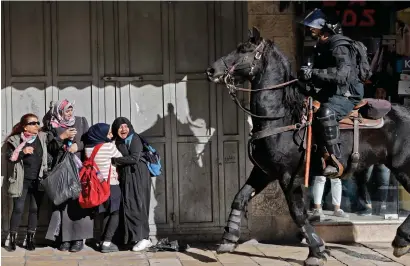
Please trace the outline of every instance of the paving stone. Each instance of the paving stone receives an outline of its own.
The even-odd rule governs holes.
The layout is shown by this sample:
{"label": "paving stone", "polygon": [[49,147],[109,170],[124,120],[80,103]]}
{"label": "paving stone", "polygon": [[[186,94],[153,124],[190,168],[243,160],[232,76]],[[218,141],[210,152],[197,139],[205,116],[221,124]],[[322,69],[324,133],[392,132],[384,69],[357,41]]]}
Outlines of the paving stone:
{"label": "paving stone", "polygon": [[162,258],[160,259],[154,258],[156,259],[149,259],[149,265],[152,266],[182,266],[181,262],[177,259]]}
{"label": "paving stone", "polygon": [[188,260],[184,260],[180,263],[184,266],[215,266],[221,266],[223,265],[219,262],[209,262],[211,263],[206,262],[194,261]]}
{"label": "paving stone", "polygon": [[390,242],[386,243],[382,243],[378,242],[379,243],[364,243],[363,245],[366,247],[371,249],[380,254],[384,255],[384,256],[389,258],[394,261],[406,266],[410,266],[410,254],[404,256],[400,258],[395,257],[393,254],[393,247],[392,247]]}
{"label": "paving stone", "polygon": [[[56,266],[56,261],[52,261],[48,260],[46,261],[27,261],[25,265],[26,266]],[[60,266],[78,266],[78,262],[76,261],[59,261],[58,264]]]}
{"label": "paving stone", "polygon": [[196,248],[191,248],[186,251],[182,253],[178,252],[177,254],[176,252],[177,257],[182,261],[182,260],[186,260],[204,262],[210,263],[214,262],[218,262],[213,252],[209,250],[204,250]]}
{"label": "paving stone", "polygon": [[255,262],[251,259],[251,258],[233,253],[229,254],[228,252],[228,254],[224,254],[216,255],[217,259],[223,264],[230,263],[247,263],[251,264]]}
{"label": "paving stone", "polygon": [[156,258],[160,259],[164,258],[165,259],[169,258],[170,259],[174,259],[178,258],[177,253],[178,252],[147,252],[146,254],[147,258],[151,259],[152,258]]}
{"label": "paving stone", "polygon": [[27,256],[26,259],[28,261],[57,261],[62,260],[59,257],[55,256],[47,256],[39,255],[37,256]]}
{"label": "paving stone", "polygon": [[23,257],[5,257],[1,259],[1,265],[4,266],[20,266],[25,264],[25,258]]}
{"label": "paving stone", "polygon": [[1,249],[1,256],[4,257],[18,257],[25,256],[26,250],[27,249],[24,249],[19,247],[18,246],[14,252],[11,252],[7,249],[3,247]]}
{"label": "paving stone", "polygon": [[26,256],[54,256],[55,254],[55,252],[53,248],[45,247],[43,248],[37,248],[33,251],[26,251]]}
{"label": "paving stone", "polygon": [[123,266],[149,266],[150,264],[148,260],[130,259],[125,259],[121,260],[110,258],[110,260],[108,260],[108,265]]}

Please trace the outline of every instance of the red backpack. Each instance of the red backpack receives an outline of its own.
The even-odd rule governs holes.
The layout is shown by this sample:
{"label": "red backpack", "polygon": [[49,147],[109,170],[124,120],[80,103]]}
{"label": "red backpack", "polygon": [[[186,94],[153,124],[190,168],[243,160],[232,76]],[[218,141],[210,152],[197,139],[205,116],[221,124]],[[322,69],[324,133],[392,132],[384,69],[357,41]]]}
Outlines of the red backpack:
{"label": "red backpack", "polygon": [[91,208],[96,207],[107,201],[110,195],[110,186],[111,164],[110,166],[108,179],[107,181],[103,180],[102,183],[98,177],[99,169],[94,160],[97,153],[103,144],[98,144],[100,145],[95,146],[91,155],[83,164],[83,167],[79,173],[81,186],[82,190],[79,197],[79,203],[82,208]]}

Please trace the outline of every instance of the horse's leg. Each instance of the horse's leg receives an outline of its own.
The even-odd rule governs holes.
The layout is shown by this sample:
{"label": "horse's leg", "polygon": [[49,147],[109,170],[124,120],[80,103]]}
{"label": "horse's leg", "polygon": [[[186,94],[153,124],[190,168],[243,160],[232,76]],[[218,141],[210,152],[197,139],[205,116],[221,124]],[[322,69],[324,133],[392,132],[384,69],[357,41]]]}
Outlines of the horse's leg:
{"label": "horse's leg", "polygon": [[240,237],[240,229],[241,221],[243,214],[250,199],[261,192],[261,191],[273,180],[257,167],[254,167],[251,173],[249,178],[236,195],[231,206],[231,211],[228,220],[227,225],[224,230],[224,233],[222,238],[222,242],[217,250],[217,253],[233,252],[237,245],[237,243]]}
{"label": "horse's leg", "polygon": [[[400,257],[410,252],[410,214],[403,223],[397,229],[395,238],[392,243],[394,249],[393,253],[395,257]],[[410,193],[410,176],[408,173],[408,163],[403,163],[403,166],[397,169],[394,168],[390,169],[394,174],[399,183],[401,184],[408,193]]]}
{"label": "horse's leg", "polygon": [[325,252],[325,247],[324,243],[321,238],[317,235],[313,227],[309,222],[307,212],[304,201],[304,191],[302,187],[302,178],[298,177],[292,179],[291,174],[285,174],[279,181],[282,189],[285,195],[286,200],[289,208],[290,214],[292,218],[298,227],[301,231],[307,242],[309,246],[309,253],[308,257],[305,261],[304,265],[311,266],[324,265],[326,261]]}

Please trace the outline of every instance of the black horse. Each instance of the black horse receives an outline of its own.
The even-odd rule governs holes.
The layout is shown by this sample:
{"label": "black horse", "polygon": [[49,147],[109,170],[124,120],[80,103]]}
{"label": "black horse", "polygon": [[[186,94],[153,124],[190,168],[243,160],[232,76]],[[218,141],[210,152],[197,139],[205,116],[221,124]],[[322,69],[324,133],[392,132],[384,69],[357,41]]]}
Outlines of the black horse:
{"label": "black horse", "polygon": [[[262,39],[257,29],[253,28],[247,41],[241,44],[232,52],[213,63],[211,67],[206,70],[210,82],[228,84],[235,82],[239,84],[250,80],[252,88],[250,106],[250,111],[243,108],[238,101],[236,103],[244,110],[252,115],[253,127],[253,135],[259,135],[253,142],[251,159],[254,167],[246,183],[236,195],[231,207],[231,211],[218,252],[232,252],[235,248],[240,236],[240,227],[241,219],[247,204],[253,197],[259,193],[272,181],[278,180],[283,191],[292,217],[309,244],[309,254],[304,265],[323,265],[326,261],[324,244],[309,222],[306,208],[304,203],[303,172],[304,151],[299,146],[295,144],[294,133],[296,126],[289,126],[300,123],[303,112],[303,104],[306,98],[305,93],[300,84],[296,82],[290,85],[285,83],[292,79],[290,62],[272,41]],[[361,158],[355,171],[363,171],[371,165],[382,163],[389,167],[398,180],[409,193],[410,191],[410,141],[408,140],[410,132],[410,111],[403,106],[393,105],[391,110],[384,118],[384,124],[382,128],[360,130],[360,143],[359,150]],[[395,256],[402,256],[410,250],[410,215],[399,228],[393,244]],[[353,145],[353,130],[341,130],[341,144],[343,155],[349,158],[352,153]]]}

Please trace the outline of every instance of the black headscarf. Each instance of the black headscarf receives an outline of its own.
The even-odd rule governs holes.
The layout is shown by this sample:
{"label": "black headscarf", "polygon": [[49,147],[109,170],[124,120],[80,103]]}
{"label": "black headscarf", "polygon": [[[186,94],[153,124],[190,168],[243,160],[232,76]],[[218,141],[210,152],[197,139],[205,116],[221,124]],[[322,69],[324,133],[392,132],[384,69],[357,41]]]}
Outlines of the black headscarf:
{"label": "black headscarf", "polygon": [[112,125],[112,130],[113,138],[116,142],[117,144],[126,142],[125,141],[125,139],[123,139],[118,135],[118,131],[121,125],[126,123],[129,129],[129,133],[127,137],[131,136],[130,135],[135,133],[134,129],[131,123],[127,118],[123,117],[119,117],[115,119]]}
{"label": "black headscarf", "polygon": [[112,140],[107,137],[110,127],[108,124],[102,123],[98,123],[90,127],[86,135],[87,136],[86,141],[87,146],[89,147],[93,147],[101,143],[105,143],[110,142]]}

